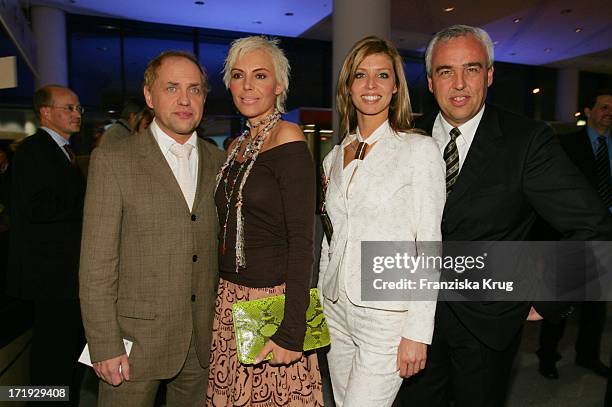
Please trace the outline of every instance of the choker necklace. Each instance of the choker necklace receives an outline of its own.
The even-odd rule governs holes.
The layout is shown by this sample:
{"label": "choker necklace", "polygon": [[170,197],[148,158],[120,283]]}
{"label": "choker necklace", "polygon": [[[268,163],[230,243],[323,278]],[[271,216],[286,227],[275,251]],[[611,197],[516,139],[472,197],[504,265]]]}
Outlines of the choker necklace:
{"label": "choker necklace", "polygon": [[[224,223],[222,227],[222,241],[220,249],[221,255],[224,255],[226,251],[226,243],[227,229],[231,203],[231,200],[237,185],[238,187],[235,207],[237,216],[236,235],[236,272],[239,272],[239,268],[246,268],[246,261],[244,241],[244,221],[242,213],[243,199],[243,188],[255,162],[267,137],[278,122],[281,116],[279,111],[275,109],[273,113],[267,116],[252,125],[247,122],[248,129],[246,129],[238,139],[235,146],[218,173],[216,179],[216,185],[215,190],[217,190],[221,182],[223,182],[224,194],[226,201],[226,211]],[[242,144],[250,133],[250,128],[257,128],[263,126],[248,142],[245,149],[242,162],[236,160]],[[236,162],[240,164],[235,176],[230,180],[230,170]],[[239,177],[243,173],[242,179]]]}

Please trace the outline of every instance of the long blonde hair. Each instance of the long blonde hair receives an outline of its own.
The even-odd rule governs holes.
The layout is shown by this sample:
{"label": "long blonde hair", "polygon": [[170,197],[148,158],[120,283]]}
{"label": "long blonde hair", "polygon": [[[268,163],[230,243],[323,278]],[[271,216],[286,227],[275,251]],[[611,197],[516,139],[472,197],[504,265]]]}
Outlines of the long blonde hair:
{"label": "long blonde hair", "polygon": [[392,97],[388,120],[391,128],[396,132],[406,132],[412,129],[411,119],[412,115],[407,83],[405,77],[402,59],[394,45],[388,41],[375,36],[368,36],[359,41],[354,45],[345,59],[338,80],[336,96],[337,109],[340,117],[340,133],[341,139],[347,135],[355,132],[357,127],[357,119],[356,110],[352,102],[350,92],[356,70],[365,58],[373,54],[384,54],[391,59],[394,70],[397,91]]}

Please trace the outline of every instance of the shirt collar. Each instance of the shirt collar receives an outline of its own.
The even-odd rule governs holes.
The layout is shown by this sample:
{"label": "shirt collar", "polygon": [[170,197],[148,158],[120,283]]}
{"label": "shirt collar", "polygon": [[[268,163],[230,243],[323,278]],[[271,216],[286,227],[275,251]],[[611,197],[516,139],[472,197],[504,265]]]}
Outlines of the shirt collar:
{"label": "shirt collar", "polygon": [[58,145],[59,146],[63,148],[64,145],[69,144],[69,141],[67,140],[63,137],[53,130],[47,127],[41,126],[40,128],[47,132]]}
{"label": "shirt collar", "polygon": [[[152,132],[154,137],[158,143],[165,157],[167,155],[172,145],[177,144],[175,140],[166,134],[158,125],[155,118],[150,126]],[[192,151],[197,151],[197,136],[195,130],[185,144],[191,144],[195,149]]]}
{"label": "shirt collar", "polygon": [[[459,137],[463,137],[466,142],[470,144],[474,137],[480,122],[484,113],[485,105],[483,105],[479,112],[473,117],[458,127],[461,133]],[[450,132],[454,127],[449,123],[446,120],[440,112],[438,116],[443,130],[445,134],[445,136],[449,136]]]}
{"label": "shirt collar", "polygon": [[[586,126],[586,130],[588,135],[592,142],[596,142],[598,138],[599,137],[600,137],[599,133],[594,129],[590,127]],[[607,130],[602,136],[609,140],[610,136],[610,130]]]}
{"label": "shirt collar", "polygon": [[388,120],[385,120],[371,135],[364,140],[361,135],[360,131],[358,127],[355,134],[348,135],[342,142],[342,147],[346,147],[350,143],[357,139],[359,142],[363,141],[367,142],[367,144],[371,145],[378,141],[384,134],[391,130]]}

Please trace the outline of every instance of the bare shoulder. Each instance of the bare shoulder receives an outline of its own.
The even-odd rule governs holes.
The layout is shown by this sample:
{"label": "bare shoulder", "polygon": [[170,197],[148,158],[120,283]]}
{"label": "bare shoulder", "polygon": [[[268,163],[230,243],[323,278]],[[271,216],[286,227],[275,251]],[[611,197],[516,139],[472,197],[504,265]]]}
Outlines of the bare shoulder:
{"label": "bare shoulder", "polygon": [[300,141],[305,141],[304,135],[300,127],[293,123],[285,121],[280,121],[276,127],[274,134],[271,140],[270,147],[278,146],[284,144],[291,142]]}

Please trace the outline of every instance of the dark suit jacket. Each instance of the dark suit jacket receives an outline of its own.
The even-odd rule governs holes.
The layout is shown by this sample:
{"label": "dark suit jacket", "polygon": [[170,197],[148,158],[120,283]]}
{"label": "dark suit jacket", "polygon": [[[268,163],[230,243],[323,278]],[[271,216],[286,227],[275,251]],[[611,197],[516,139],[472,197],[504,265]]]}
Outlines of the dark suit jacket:
{"label": "dark suit jacket", "polygon": [[83,208],[85,187],[83,178],[78,168],[72,165],[62,150],[47,132],[41,130],[24,140],[15,153],[12,163],[11,177],[10,234],[9,265],[7,273],[7,291],[9,295],[25,299],[78,299],[78,272]]}
{"label": "dark suit jacket", "polygon": [[558,136],[563,148],[572,162],[574,163],[595,189],[597,189],[597,184],[598,184],[595,160],[596,158],[591,146],[590,140],[588,136],[586,126],[578,132]]}
{"label": "dark suit jacket", "polygon": [[[570,240],[609,240],[612,236],[612,223],[598,196],[564,154],[551,128],[542,122],[533,120],[487,105],[456,184],[447,199],[442,222],[442,240],[457,241],[481,241],[526,240],[538,213]],[[459,319],[481,342],[494,349],[505,349],[519,331],[528,313],[531,304],[526,302],[455,302],[449,304]],[[561,311],[552,304],[534,304],[539,313],[547,319],[559,320]],[[416,126],[431,132],[438,112],[421,120]]]}

